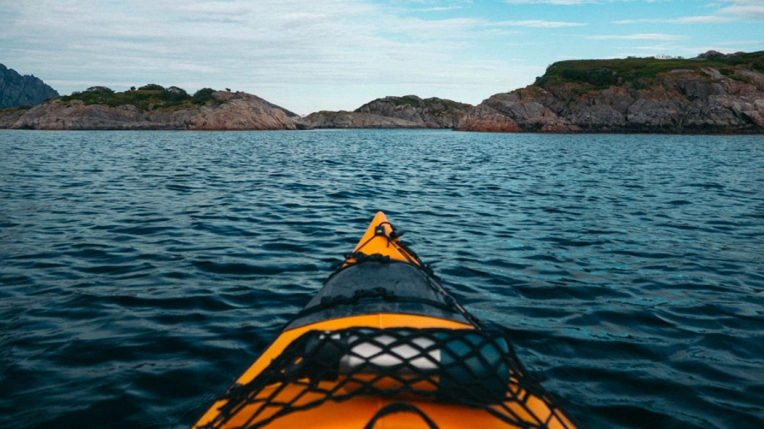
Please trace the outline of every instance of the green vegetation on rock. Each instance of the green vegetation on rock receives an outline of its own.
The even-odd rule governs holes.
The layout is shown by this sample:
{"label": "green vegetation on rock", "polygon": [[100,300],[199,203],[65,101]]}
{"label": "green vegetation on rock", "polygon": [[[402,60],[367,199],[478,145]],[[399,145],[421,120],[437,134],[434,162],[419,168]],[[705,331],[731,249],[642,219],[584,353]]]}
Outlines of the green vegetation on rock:
{"label": "green vegetation on rock", "polygon": [[28,110],[32,108],[32,106],[28,105],[24,104],[26,105],[22,105],[15,107],[11,107],[3,109],[0,109],[0,111],[4,114],[10,114],[15,112]]}
{"label": "green vegetation on rock", "polygon": [[429,98],[424,100],[423,100],[425,107],[430,108],[435,108],[438,110],[450,111],[459,110],[466,110],[473,106],[468,104],[446,99],[434,98]]}
{"label": "green vegetation on rock", "polygon": [[202,105],[213,99],[212,95],[215,90],[208,88],[202,88],[195,93],[192,98],[192,103],[195,104]]}
{"label": "green vegetation on rock", "polygon": [[413,107],[418,107],[420,103],[422,100],[417,97],[413,96],[404,96],[394,99],[393,101],[396,106],[407,105],[409,105]]}
{"label": "green vegetation on rock", "polygon": [[594,60],[576,60],[556,62],[549,66],[543,76],[536,79],[535,85],[545,87],[558,85],[566,83],[575,83],[588,84],[597,89],[601,89],[614,85],[620,85],[628,83],[640,86],[655,79],[660,74],[675,70],[697,71],[703,68],[713,68],[728,76],[732,75],[735,69],[751,69],[759,71],[764,70],[764,52],[743,53],[726,55],[711,51],[696,58],[689,59],[675,58],[668,59],[652,58],[637,58]]}
{"label": "green vegetation on rock", "polygon": [[375,109],[369,107],[377,103],[392,103],[394,107],[405,106],[410,106],[416,109],[422,110],[438,116],[443,114],[444,112],[465,111],[471,107],[471,105],[450,100],[435,97],[424,99],[414,95],[407,95],[402,97],[394,96],[390,96],[382,98],[378,98],[354,110],[355,114],[365,111],[372,111]]}
{"label": "green vegetation on rock", "polygon": [[114,107],[132,105],[141,110],[166,109],[173,109],[189,107],[193,104],[202,105],[213,99],[212,94],[214,90],[210,88],[204,88],[196,92],[193,97],[181,88],[174,86],[165,88],[157,84],[149,84],[140,87],[136,90],[130,90],[122,92],[116,92],[104,86],[92,87],[84,91],[61,97],[61,101],[68,102],[77,100],[83,102],[87,105],[99,104]]}
{"label": "green vegetation on rock", "polygon": [[153,84],[149,84],[139,87],[139,90],[148,91],[164,91],[164,87],[160,85],[151,83]]}

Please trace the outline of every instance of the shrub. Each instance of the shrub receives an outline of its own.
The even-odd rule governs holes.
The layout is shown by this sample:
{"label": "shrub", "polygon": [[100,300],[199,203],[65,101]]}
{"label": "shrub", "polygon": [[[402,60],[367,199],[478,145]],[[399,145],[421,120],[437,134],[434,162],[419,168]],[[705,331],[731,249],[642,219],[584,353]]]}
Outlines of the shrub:
{"label": "shrub", "polygon": [[140,87],[137,89],[142,90],[143,90],[164,91],[165,89],[163,86],[156,84],[151,83]]}
{"label": "shrub", "polygon": [[410,96],[404,96],[394,100],[394,105],[397,106],[408,105],[417,108],[419,105],[420,100],[417,98]]}
{"label": "shrub", "polygon": [[764,51],[759,52],[724,55],[716,53],[704,54],[696,58],[686,59],[680,57],[663,59],[659,58],[645,58],[629,57],[625,59],[581,60],[571,60],[554,63],[548,67],[544,75],[536,79],[535,84],[542,87],[558,85],[566,82],[581,83],[588,83],[599,89],[609,86],[630,83],[634,85],[651,84],[658,75],[673,70],[682,70],[697,71],[704,67],[714,68],[724,73],[725,68],[729,72],[736,68],[750,68],[755,70],[764,71]]}
{"label": "shrub", "polygon": [[606,68],[597,68],[586,70],[574,69],[563,69],[560,76],[567,81],[575,82],[588,83],[596,87],[607,87],[618,83],[618,78],[617,73]]}
{"label": "shrub", "polygon": [[197,91],[196,91],[192,98],[192,103],[201,105],[205,104],[212,99],[212,94],[216,91],[211,88],[203,88]]}
{"label": "shrub", "polygon": [[92,86],[94,87],[90,87],[83,92],[88,93],[98,93],[109,94],[113,94],[114,92],[113,90],[107,87],[103,86]]}
{"label": "shrub", "polygon": [[186,91],[181,88],[174,86],[168,88],[163,90],[160,96],[163,99],[172,102],[181,102],[191,98]]}

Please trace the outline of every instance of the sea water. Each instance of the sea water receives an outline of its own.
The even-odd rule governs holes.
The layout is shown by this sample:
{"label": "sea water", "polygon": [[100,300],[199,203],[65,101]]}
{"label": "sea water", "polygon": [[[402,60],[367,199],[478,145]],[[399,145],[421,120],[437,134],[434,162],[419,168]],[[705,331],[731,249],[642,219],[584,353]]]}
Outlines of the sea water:
{"label": "sea water", "polygon": [[448,290],[478,318],[510,329],[518,356],[584,427],[764,428],[764,139],[760,136],[571,135],[491,134],[417,130],[341,130],[286,132],[86,132],[0,131],[0,427],[29,428],[103,427],[116,428],[189,427],[276,336],[288,319],[306,304],[342,256],[350,251],[377,210],[383,210],[425,262],[430,262]]}

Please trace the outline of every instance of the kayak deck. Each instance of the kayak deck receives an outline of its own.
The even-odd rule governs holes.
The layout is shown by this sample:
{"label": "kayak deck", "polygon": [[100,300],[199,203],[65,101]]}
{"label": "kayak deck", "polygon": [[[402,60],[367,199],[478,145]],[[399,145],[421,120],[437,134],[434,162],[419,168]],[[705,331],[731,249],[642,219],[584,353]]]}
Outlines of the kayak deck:
{"label": "kayak deck", "polygon": [[379,212],[354,250],[300,314],[293,319],[279,336],[196,424],[195,428],[292,428],[300,426],[315,428],[429,427],[450,428],[474,427],[489,428],[572,428],[576,427],[541,387],[527,375],[514,354],[506,336],[488,331],[447,294],[432,273],[411,250],[405,247],[383,213]]}

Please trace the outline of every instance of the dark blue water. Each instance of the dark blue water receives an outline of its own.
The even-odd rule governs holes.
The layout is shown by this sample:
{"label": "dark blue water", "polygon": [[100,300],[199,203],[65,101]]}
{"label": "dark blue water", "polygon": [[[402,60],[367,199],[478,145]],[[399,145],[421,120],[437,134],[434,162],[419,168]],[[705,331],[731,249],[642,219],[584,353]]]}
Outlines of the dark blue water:
{"label": "dark blue water", "polygon": [[479,318],[509,327],[522,360],[587,428],[764,428],[764,139],[760,136],[503,135],[433,131],[344,131],[224,133],[0,131],[0,428],[162,428],[190,426],[221,392],[246,368],[320,286],[330,267],[350,251],[376,210],[384,210],[397,226],[409,232],[404,238],[436,270],[449,290]]}

